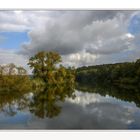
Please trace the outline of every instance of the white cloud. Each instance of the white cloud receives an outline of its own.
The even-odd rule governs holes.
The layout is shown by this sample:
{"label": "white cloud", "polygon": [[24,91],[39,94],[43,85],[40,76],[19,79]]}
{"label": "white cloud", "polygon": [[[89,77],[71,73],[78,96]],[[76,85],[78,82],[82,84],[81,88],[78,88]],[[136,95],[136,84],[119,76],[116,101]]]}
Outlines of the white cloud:
{"label": "white cloud", "polygon": [[17,65],[18,66],[22,66],[29,72],[27,73],[31,73],[31,70],[30,72],[28,65],[27,67],[28,59],[26,57],[22,55],[17,53],[16,51],[12,50],[0,49],[0,65],[8,64],[9,63],[13,63]]}
{"label": "white cloud", "polygon": [[135,45],[134,41],[136,37],[130,33],[129,34],[128,27],[129,23],[133,16],[139,12],[133,11],[98,11],[93,11],[0,11],[0,19],[1,17],[0,26],[0,31],[22,31],[29,30],[28,32],[31,42],[27,44],[23,44],[19,53],[29,57],[30,56],[42,50],[51,51],[57,51],[62,55],[65,65],[72,65],[76,66],[89,65],[93,65],[98,62],[103,63],[108,63],[112,62],[121,61],[118,57],[120,53],[122,61],[129,61],[131,57],[123,57],[128,52],[135,49]]}
{"label": "white cloud", "polygon": [[45,11],[47,12],[31,11],[0,11],[0,31],[19,31],[17,32],[22,31],[31,30],[38,27],[39,26],[43,26],[44,23],[45,25],[45,20],[46,22],[49,18],[49,16],[47,16],[49,12]]}
{"label": "white cloud", "polygon": [[127,31],[127,27],[130,17],[133,12],[127,11],[70,11],[66,11],[60,12],[55,11],[48,14],[49,18],[45,22],[44,26],[39,27],[34,30],[30,31],[29,34],[30,38],[32,39],[30,44],[24,44],[20,53],[30,56],[42,50],[51,51],[56,51],[63,55],[64,60],[66,65],[72,65],[76,66],[87,65],[95,64],[95,59],[99,59],[100,55],[110,55],[124,51],[128,50],[134,38],[132,34]]}
{"label": "white cloud", "polygon": [[91,54],[87,52],[83,51],[80,52],[71,54],[65,55],[62,56],[63,61],[64,59],[63,64],[66,66],[73,66],[78,67],[84,65],[88,66],[89,65],[93,65],[97,57],[97,55]]}

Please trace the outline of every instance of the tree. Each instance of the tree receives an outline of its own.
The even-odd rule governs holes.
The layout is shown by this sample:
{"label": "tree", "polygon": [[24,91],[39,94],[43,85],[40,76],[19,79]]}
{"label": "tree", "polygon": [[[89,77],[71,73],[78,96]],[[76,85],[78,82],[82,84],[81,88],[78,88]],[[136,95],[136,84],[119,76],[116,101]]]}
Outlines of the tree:
{"label": "tree", "polygon": [[4,67],[0,65],[0,76],[4,75],[3,74]]}
{"label": "tree", "polygon": [[130,85],[139,85],[140,88],[140,59],[139,59],[135,61],[137,62],[128,62],[112,64],[105,64],[101,65],[91,66],[86,67],[84,66],[80,68],[77,68],[76,73],[76,80],[80,83],[90,83],[94,84],[98,83],[103,84],[108,84],[113,85],[111,84],[117,85],[119,84],[127,86]]}
{"label": "tree", "polygon": [[[29,59],[29,63],[28,64],[33,71],[33,75],[34,79],[38,79],[36,80],[41,82],[38,83],[41,83],[43,85],[41,81],[39,80],[42,80],[45,84],[59,86],[57,85],[68,84],[68,80],[70,85],[70,83],[74,84],[75,78],[74,68],[70,68],[68,69],[61,65],[57,65],[61,62],[61,57],[58,53],[54,52],[45,52],[43,51],[38,53],[37,54]],[[39,88],[39,84],[35,84],[38,86]]]}
{"label": "tree", "polygon": [[7,67],[9,75],[12,75],[16,74],[16,68],[15,64],[11,63],[7,65]]}
{"label": "tree", "polygon": [[55,52],[45,52],[44,51],[37,53],[37,54],[29,59],[29,61],[28,65],[29,65],[32,70],[33,68],[33,73],[35,78],[39,77],[39,78],[43,79],[44,82],[47,82],[47,78],[51,73],[49,72],[55,72],[56,68],[56,64],[60,62],[61,62],[61,58],[59,54]]}
{"label": "tree", "polygon": [[31,83],[29,77],[26,72],[26,70],[22,67],[18,67],[14,64],[12,63],[5,65],[0,65],[0,87],[1,91],[5,90],[13,92],[11,91],[29,91],[31,87]]}
{"label": "tree", "polygon": [[17,69],[18,75],[26,75],[27,73],[27,72],[24,68],[20,66],[21,67],[17,67]]}

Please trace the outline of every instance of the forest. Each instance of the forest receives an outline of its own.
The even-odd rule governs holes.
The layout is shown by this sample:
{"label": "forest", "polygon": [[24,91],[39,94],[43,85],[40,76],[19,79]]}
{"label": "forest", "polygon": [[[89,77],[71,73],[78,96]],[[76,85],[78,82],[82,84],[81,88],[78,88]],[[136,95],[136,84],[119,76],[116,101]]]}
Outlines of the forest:
{"label": "forest", "polygon": [[107,64],[92,66],[87,66],[80,67],[76,69],[76,80],[78,83],[89,84],[96,85],[94,84],[115,85],[120,85],[124,86],[133,85],[138,85],[136,86],[140,87],[140,59],[139,59],[134,62],[128,62],[112,64]]}

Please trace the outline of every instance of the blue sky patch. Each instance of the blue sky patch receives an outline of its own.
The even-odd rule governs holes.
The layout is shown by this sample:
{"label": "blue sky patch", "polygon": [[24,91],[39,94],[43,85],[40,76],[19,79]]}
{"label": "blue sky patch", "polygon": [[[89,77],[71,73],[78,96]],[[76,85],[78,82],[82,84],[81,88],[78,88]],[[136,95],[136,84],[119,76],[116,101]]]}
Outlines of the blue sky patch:
{"label": "blue sky patch", "polygon": [[135,17],[134,15],[130,22],[128,28],[129,32],[135,35],[136,34],[140,33],[140,16],[139,15],[135,15]]}
{"label": "blue sky patch", "polygon": [[21,44],[25,42],[29,42],[30,40],[28,36],[28,33],[26,32],[0,32],[0,48],[8,49],[12,49],[16,50],[20,49]]}

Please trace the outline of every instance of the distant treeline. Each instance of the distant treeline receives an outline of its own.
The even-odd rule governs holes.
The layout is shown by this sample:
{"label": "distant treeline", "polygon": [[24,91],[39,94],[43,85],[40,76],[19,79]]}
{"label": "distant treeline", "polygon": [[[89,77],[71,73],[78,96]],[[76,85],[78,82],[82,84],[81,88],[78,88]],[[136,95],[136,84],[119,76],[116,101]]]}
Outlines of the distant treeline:
{"label": "distant treeline", "polygon": [[4,91],[7,92],[24,92],[22,93],[29,91],[31,88],[31,84],[28,74],[27,76],[27,72],[23,67],[19,66],[19,67],[12,63],[5,65],[0,65],[0,93]]}
{"label": "distant treeline", "polygon": [[129,62],[121,63],[111,64],[107,64],[92,66],[87,66],[89,67],[84,66],[79,68],[77,68],[76,73],[76,81],[80,83],[87,83],[94,84],[98,83],[107,84],[111,84],[118,85],[116,84],[127,85],[136,85],[140,87],[140,59],[139,59],[135,62]]}

